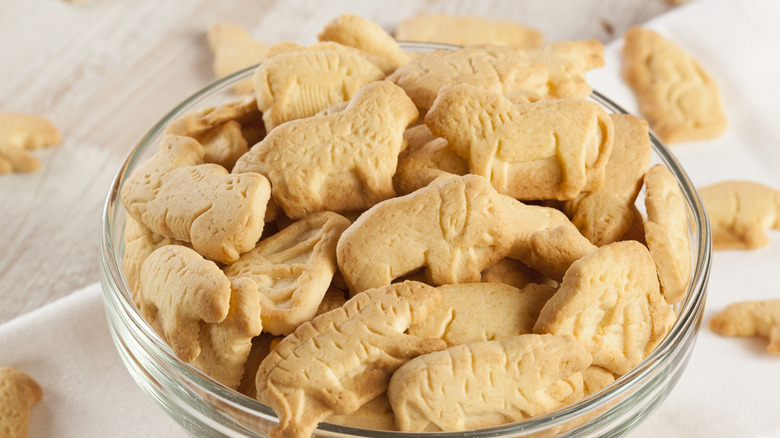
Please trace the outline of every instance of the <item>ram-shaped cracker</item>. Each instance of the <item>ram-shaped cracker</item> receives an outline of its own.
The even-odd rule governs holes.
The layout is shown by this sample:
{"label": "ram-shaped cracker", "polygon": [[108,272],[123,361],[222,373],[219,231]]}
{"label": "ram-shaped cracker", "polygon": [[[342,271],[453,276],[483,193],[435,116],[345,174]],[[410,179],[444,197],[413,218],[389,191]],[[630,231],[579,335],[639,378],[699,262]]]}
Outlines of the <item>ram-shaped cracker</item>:
{"label": "ram-shaped cracker", "polygon": [[358,92],[343,111],[327,115],[289,122],[271,132],[238,161],[232,172],[259,172],[271,180],[274,198],[289,218],[297,219],[312,213],[326,210],[340,212],[367,209],[378,202],[395,196],[392,181],[399,154],[404,145],[403,134],[406,127],[418,118],[418,110],[400,88],[390,82],[380,81],[367,85]]}
{"label": "ram-shaped cracker", "polygon": [[502,94],[506,94],[520,90],[535,90],[544,87],[549,77],[549,69],[545,63],[537,59],[531,59],[524,50],[515,47],[486,45],[488,46],[469,47],[456,50],[438,50],[415,58],[407,64],[399,68],[386,78],[402,87],[420,109],[430,109],[437,95],[442,88],[458,84],[468,84]]}
{"label": "ram-shaped cracker", "polygon": [[648,355],[662,340],[674,322],[675,313],[660,293],[654,261],[647,248],[634,240],[606,245],[577,261],[569,268],[558,291],[544,306],[534,328],[534,333],[565,334],[573,335],[585,345],[593,356],[593,363],[619,375],[624,374]]}
{"label": "ram-shaped cracker", "polygon": [[400,46],[396,40],[377,24],[364,18],[349,14],[344,14],[327,23],[318,36],[319,41],[330,41],[353,47],[387,60],[396,68],[409,62],[410,56]]}
{"label": "ram-shaped cracker", "polygon": [[136,303],[144,317],[160,336],[169,343],[177,357],[186,362],[192,363],[207,374],[224,384],[233,388],[238,387],[243,373],[243,365],[250,351],[252,337],[259,335],[262,329],[260,314],[260,302],[256,284],[249,279],[236,279],[231,282],[214,262],[205,259],[193,250],[183,246],[169,245],[158,249],[148,256],[142,267]]}
{"label": "ram-shaped cracker", "polygon": [[[591,357],[584,345],[571,336],[562,336],[525,334],[494,341],[478,342],[451,347],[444,351],[431,353],[411,360],[396,371],[390,381],[388,395],[400,430],[410,432],[455,431],[494,426],[543,414],[562,407],[569,395],[558,386],[558,382],[571,377],[590,365]],[[583,379],[579,376],[580,386]]]}
{"label": "ram-shaped cracker", "polygon": [[572,262],[595,249],[560,211],[551,208],[527,205],[496,192],[484,178],[474,175],[466,175],[449,179],[439,184],[428,186],[408,195],[384,201],[361,215],[343,234],[337,246],[339,268],[353,294],[371,288],[389,285],[392,280],[424,267],[428,268],[430,278],[436,285],[480,281],[482,270],[506,256],[518,259],[555,279],[560,279]]}
{"label": "ram-shaped cracker", "polygon": [[356,49],[334,43],[321,43],[310,48],[305,48],[295,45],[285,44],[283,49],[270,47],[268,57],[255,72],[254,84],[258,107],[262,111],[266,129],[269,132],[278,125],[288,121],[311,116],[322,110],[340,102],[350,100],[359,89],[370,82],[384,79],[387,73],[374,61],[375,57]]}
{"label": "ram-shaped cracker", "polygon": [[748,301],[730,304],[710,320],[709,325],[714,332],[724,336],[759,336],[768,338],[769,342],[766,350],[771,354],[780,355],[780,300],[767,300],[763,301]]}
{"label": "ram-shaped cracker", "polygon": [[339,415],[356,411],[363,405],[386,391],[390,375],[404,363],[413,357],[446,348],[444,342],[438,339],[423,339],[403,333],[408,327],[423,320],[431,309],[439,303],[440,296],[435,289],[422,283],[406,282],[364,292],[349,300],[343,307],[324,314],[298,327],[294,333],[284,338],[261,364],[256,379],[258,400],[271,407],[281,421],[270,432],[271,437],[309,437],[319,422],[334,414]]}
{"label": "ram-shaped cracker", "polygon": [[747,181],[726,181],[698,189],[698,192],[707,211],[712,228],[712,238],[713,248],[717,250],[728,249],[754,249],[762,247],[770,242],[766,231],[772,228],[780,230],[780,191],[768,186],[759,183]]}
{"label": "ram-shaped cracker", "polygon": [[192,243],[193,248],[207,258],[224,263],[230,263],[238,259],[240,254],[252,249],[262,234],[266,207],[270,198],[270,184],[264,176],[254,173],[231,175],[224,167],[214,164],[201,164],[204,152],[201,145],[189,137],[165,136],[161,141],[161,150],[131,174],[122,190],[123,204],[130,215],[154,232],[163,236]]}
{"label": "ram-shaped cracker", "polygon": [[27,438],[31,411],[34,404],[41,400],[43,393],[42,389],[36,381],[24,372],[12,367],[0,367],[0,437],[7,438]]}
{"label": "ram-shaped cracker", "polygon": [[499,192],[523,200],[547,199],[570,200],[584,191],[597,190],[604,182],[604,170],[613,146],[613,124],[607,112],[596,103],[579,99],[559,99],[516,105],[501,94],[464,84],[442,89],[434,104],[425,117],[425,123],[435,135],[445,138],[456,153],[468,161],[470,173],[486,177]]}
{"label": "ram-shaped cracker", "polygon": [[646,121],[627,114],[611,114],[615,134],[613,148],[605,168],[605,182],[599,189],[582,193],[572,200],[564,203],[564,211],[585,237],[599,247],[619,240],[629,229],[634,219],[634,203],[642,186],[643,178],[649,167],[652,150]]}
{"label": "ram-shaped cracker", "polygon": [[248,277],[258,284],[264,330],[275,335],[292,333],[300,324],[313,318],[330,284],[336,269],[336,245],[341,233],[351,224],[347,219],[333,212],[319,212],[311,215],[291,225],[274,235],[261,241],[255,248],[244,254],[224,271],[228,278]]}

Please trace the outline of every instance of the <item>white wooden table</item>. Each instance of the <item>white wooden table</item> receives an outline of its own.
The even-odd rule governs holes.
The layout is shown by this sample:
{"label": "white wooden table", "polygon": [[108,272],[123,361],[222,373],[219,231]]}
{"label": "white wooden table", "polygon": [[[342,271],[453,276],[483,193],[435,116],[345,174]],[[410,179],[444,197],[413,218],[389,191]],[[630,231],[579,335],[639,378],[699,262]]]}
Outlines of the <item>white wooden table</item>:
{"label": "white wooden table", "polygon": [[29,174],[0,175],[0,324],[99,280],[98,241],[101,210],[111,180],[128,151],[153,123],[179,102],[214,79],[204,31],[214,23],[229,21],[245,26],[256,38],[270,43],[289,39],[306,45],[316,41],[316,35],[326,21],[346,12],[372,19],[390,31],[401,20],[420,13],[444,12],[513,20],[536,28],[544,33],[547,41],[594,38],[607,42],[619,37],[629,26],[639,24],[674,7],[661,0],[423,0],[362,1],[358,0],[223,0],[89,0],[78,5],[59,0],[0,0],[0,110],[32,113],[50,118],[60,129],[65,142],[59,147],[35,153],[43,162],[43,169]]}

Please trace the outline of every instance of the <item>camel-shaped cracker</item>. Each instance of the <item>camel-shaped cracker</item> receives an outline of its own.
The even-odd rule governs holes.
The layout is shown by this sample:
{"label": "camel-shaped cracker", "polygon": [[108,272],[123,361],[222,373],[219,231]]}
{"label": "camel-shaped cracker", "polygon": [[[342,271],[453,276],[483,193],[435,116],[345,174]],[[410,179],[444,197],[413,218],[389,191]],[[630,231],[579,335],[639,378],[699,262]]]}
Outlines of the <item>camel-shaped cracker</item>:
{"label": "camel-shaped cracker", "polygon": [[61,135],[55,126],[45,118],[27,114],[15,113],[0,113],[0,174],[16,171],[29,172],[39,169],[41,165],[39,160],[25,151],[58,145],[61,141]]}
{"label": "camel-shaped cracker", "polygon": [[[563,406],[570,395],[555,384],[590,366],[591,357],[584,345],[572,336],[562,336],[526,334],[497,340],[463,344],[412,359],[394,373],[388,388],[388,394],[400,430],[408,432],[455,431],[494,426],[543,414]],[[579,376],[580,386],[583,379]]]}
{"label": "camel-shaped cracker", "polygon": [[129,177],[122,190],[123,204],[130,215],[154,232],[163,236],[192,243],[193,248],[207,258],[229,264],[238,259],[240,254],[252,249],[262,234],[266,206],[270,197],[270,185],[266,178],[256,173],[233,175],[221,166],[214,164],[201,164],[204,152],[202,145],[189,137],[165,136],[161,141],[161,150],[141,166]]}
{"label": "camel-shaped cracker", "polygon": [[384,201],[361,215],[342,235],[337,247],[337,253],[340,270],[353,294],[371,288],[389,285],[392,280],[426,266],[432,280],[436,285],[453,283],[478,282],[483,269],[506,256],[519,259],[554,279],[560,279],[570,264],[595,248],[580,234],[562,212],[551,208],[526,205],[509,197],[497,193],[484,178],[473,174],[451,178],[437,185],[428,186],[408,195]]}
{"label": "camel-shaped cracker", "polygon": [[356,411],[364,404],[386,391],[390,375],[405,362],[416,356],[445,348],[444,342],[438,339],[423,339],[403,333],[408,327],[423,320],[431,309],[439,303],[440,296],[434,288],[418,282],[404,282],[362,293],[349,300],[343,307],[319,316],[299,326],[294,333],[284,338],[261,364],[256,379],[258,400],[272,408],[279,418],[279,424],[270,431],[270,437],[308,438],[319,422],[334,414],[345,414]]}
{"label": "camel-shaped cracker", "polygon": [[698,190],[708,214],[712,229],[713,248],[717,250],[726,249],[754,249],[762,247],[769,243],[768,228],[780,229],[780,191],[759,183],[744,181],[726,181],[702,188]]}
{"label": "camel-shaped cracker", "polygon": [[766,350],[771,354],[780,355],[780,300],[767,300],[765,301],[749,301],[730,304],[710,320],[709,324],[711,329],[722,336],[759,336],[768,338],[769,342]]}
{"label": "camel-shaped cracker", "polygon": [[573,263],[566,273],[559,289],[542,309],[533,332],[563,335],[568,334],[573,335],[585,345],[593,356],[593,363],[619,375],[624,374],[646,357],[662,340],[675,321],[675,313],[661,295],[654,261],[647,248],[635,241],[625,241],[607,245]]}
{"label": "camel-shaped cracker", "polygon": [[337,267],[336,262],[336,245],[341,233],[351,224],[347,219],[333,212],[319,212],[306,217],[264,240],[225,269],[225,274],[230,278],[249,277],[259,285],[264,330],[275,335],[292,333],[300,324],[313,318],[330,284]]}
{"label": "camel-shaped cracker", "polygon": [[229,280],[214,262],[205,259],[193,250],[183,246],[169,245],[158,249],[148,256],[142,267],[136,304],[147,321],[171,346],[175,355],[185,362],[191,363],[216,380],[232,388],[238,388],[244,369],[244,364],[251,349],[251,339],[262,332],[260,301],[257,285],[250,279],[244,278]]}
{"label": "camel-shaped cracker", "polygon": [[395,196],[391,178],[396,170],[398,155],[404,145],[403,132],[419,116],[416,107],[400,88],[390,82],[379,81],[367,85],[358,92],[343,111],[289,122],[272,131],[236,163],[233,173],[258,172],[271,179],[274,198],[290,218],[297,219],[315,212],[327,210],[341,212],[366,209],[381,201]]}
{"label": "camel-shaped cracker", "polygon": [[30,412],[34,404],[41,400],[43,393],[41,388],[35,380],[23,372],[11,367],[0,367],[0,437],[7,438],[28,438]]}

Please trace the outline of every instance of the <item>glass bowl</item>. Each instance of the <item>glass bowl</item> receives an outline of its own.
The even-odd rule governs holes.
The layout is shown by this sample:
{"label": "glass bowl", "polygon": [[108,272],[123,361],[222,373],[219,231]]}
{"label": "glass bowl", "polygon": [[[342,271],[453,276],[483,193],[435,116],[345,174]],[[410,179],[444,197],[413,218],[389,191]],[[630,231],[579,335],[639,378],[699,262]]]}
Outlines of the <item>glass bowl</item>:
{"label": "glass bowl", "polygon": [[[252,76],[254,66],[219,80],[190,97],[159,121],[132,150],[113,180],[104,207],[100,239],[100,257],[104,302],[112,336],[123,362],[140,387],[173,418],[195,437],[263,437],[278,420],[271,409],[257,401],[225,387],[175,356],[171,349],[143,318],[133,302],[122,268],[124,249],[123,232],[126,214],[121,201],[120,192],[127,178],[139,165],[153,154],[167,124],[186,113],[235,100],[236,96],[230,91],[233,85]],[[686,298],[675,307],[678,316],[667,336],[653,352],[638,365],[604,389],[576,403],[546,415],[515,423],[464,433],[471,437],[563,436],[570,437],[601,436],[620,436],[633,429],[659,406],[672,390],[686,367],[700,326],[711,262],[711,234],[707,217],[695,188],[678,162],[652,131],[653,161],[664,163],[678,180],[686,199],[691,243],[692,275]],[[415,434],[364,429],[321,423],[313,435],[319,437],[355,436],[360,437],[407,438]],[[453,46],[419,43],[404,43],[402,47],[411,52],[425,52]],[[626,113],[623,109],[596,91],[590,97],[611,112]],[[429,438],[462,437],[464,432],[450,433],[425,433]],[[641,194],[636,207],[644,212]]]}

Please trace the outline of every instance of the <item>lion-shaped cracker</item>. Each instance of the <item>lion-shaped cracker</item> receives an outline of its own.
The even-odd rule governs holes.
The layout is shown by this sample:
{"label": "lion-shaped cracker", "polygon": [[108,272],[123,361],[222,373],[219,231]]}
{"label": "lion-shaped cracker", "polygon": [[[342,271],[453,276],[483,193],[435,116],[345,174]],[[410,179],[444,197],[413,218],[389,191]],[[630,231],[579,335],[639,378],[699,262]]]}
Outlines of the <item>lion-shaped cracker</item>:
{"label": "lion-shaped cracker", "polygon": [[258,107],[263,113],[263,118],[267,132],[287,121],[309,117],[324,109],[340,102],[350,100],[360,88],[371,82],[384,79],[387,74],[374,60],[372,56],[359,50],[335,43],[322,43],[308,48],[290,46],[276,55],[272,46],[269,50],[269,58],[260,65],[254,76],[254,84]]}
{"label": "lion-shaped cracker", "polygon": [[0,174],[8,173],[16,171],[23,172],[31,172],[40,168],[41,162],[36,158],[25,151],[58,145],[61,141],[61,135],[55,126],[48,119],[28,114],[0,112]]}
{"label": "lion-shaped cracker", "polygon": [[200,164],[204,153],[201,145],[189,137],[165,136],[161,141],[160,151],[140,166],[131,174],[122,190],[123,204],[130,215],[154,232],[163,236],[192,243],[193,248],[207,258],[224,263],[230,263],[238,259],[240,254],[252,249],[262,234],[266,206],[270,197],[270,184],[265,177],[256,173],[233,175],[221,166],[214,164]]}
{"label": "lion-shaped cracker", "polygon": [[28,375],[12,367],[0,367],[0,437],[7,438],[27,438],[31,410],[34,404],[41,400],[43,392],[38,383]]}
{"label": "lion-shaped cracker", "polygon": [[687,220],[687,211],[685,197],[676,180],[667,167],[658,163],[648,171],[644,178],[646,194],[645,201],[647,216],[645,223],[645,238],[656,265],[662,294],[668,303],[673,304],[680,302],[686,296],[691,270],[690,243]]}
{"label": "lion-shaped cracker", "polygon": [[440,89],[457,84],[468,84],[501,94],[505,94],[524,89],[535,90],[543,87],[549,76],[549,70],[544,62],[530,58],[525,51],[514,47],[504,46],[481,46],[450,50],[439,50],[417,57],[391,74],[386,78],[402,87],[420,109],[430,109]]}
{"label": "lion-shaped cracker", "polygon": [[603,184],[605,167],[613,146],[613,123],[607,112],[596,103],[579,99],[565,99],[545,100],[529,104],[516,105],[500,94],[465,84],[442,89],[432,107],[425,117],[425,123],[435,135],[446,138],[453,150],[460,156],[468,161],[470,172],[490,179],[491,184],[500,192],[521,200],[549,199],[566,200],[572,199],[584,191],[596,190]]}
{"label": "lion-shaped cracker", "polygon": [[274,199],[282,208],[287,216],[294,219],[303,217],[314,212],[327,210],[341,212],[366,209],[380,201],[396,196],[391,179],[396,170],[398,155],[404,145],[403,132],[408,125],[417,119],[418,113],[415,106],[399,87],[388,81],[378,81],[367,85],[358,92],[343,111],[325,116],[313,117],[289,122],[271,132],[238,161],[233,172],[259,172],[271,179]]}
{"label": "lion-shaped cracker", "polygon": [[410,56],[401,48],[396,40],[377,24],[364,18],[349,14],[344,14],[327,23],[318,36],[319,41],[331,41],[362,50],[368,53],[388,60],[396,68],[409,62]]}
{"label": "lion-shaped cracker", "polygon": [[626,114],[611,114],[615,133],[613,147],[605,168],[605,182],[599,189],[582,193],[572,200],[564,203],[564,211],[583,235],[595,245],[600,246],[617,241],[628,231],[634,218],[634,203],[641,189],[644,176],[650,166],[651,150],[647,122],[642,119]]}
{"label": "lion-shaped cracker", "polygon": [[656,32],[637,27],[628,30],[624,36],[625,42],[622,54],[624,64],[623,75],[636,94],[641,112],[648,120],[652,129],[667,143],[672,143],[713,138],[720,135],[725,131],[727,123],[717,85],[705,70],[692,58],[680,48]]}
{"label": "lion-shaped cracker", "polygon": [[600,366],[615,374],[622,375],[636,365],[658,345],[671,327],[675,318],[675,313],[660,293],[654,261],[647,248],[635,241],[625,241],[602,246],[597,252],[585,256],[571,265],[559,289],[544,306],[534,328],[534,333],[571,334],[584,343],[593,356],[593,364]]}
{"label": "lion-shaped cracker", "polygon": [[260,303],[264,330],[275,335],[292,333],[300,324],[314,317],[336,270],[336,244],[343,231],[351,224],[348,220],[334,212],[321,212],[310,215],[262,241],[253,249],[242,255],[239,259],[224,270],[228,278],[248,277],[258,284],[260,295]]}
{"label": "lion-shaped cracker", "polygon": [[530,284],[522,289],[500,283],[461,283],[437,287],[442,297],[440,305],[430,312],[423,322],[409,327],[408,333],[415,336],[427,338],[440,338],[450,346],[475,342],[501,339],[523,334],[531,334],[535,323],[543,306],[555,292],[554,288],[544,285]]}
{"label": "lion-shaped cracker", "polygon": [[140,273],[143,263],[150,254],[160,247],[168,245],[190,245],[186,242],[183,242],[154,233],[147,227],[137,221],[130,216],[127,216],[124,231],[124,236],[125,249],[123,261],[123,271],[134,300],[138,291],[138,282],[140,277]]}
{"label": "lion-shaped cracker", "polygon": [[562,212],[551,208],[526,205],[509,197],[497,193],[484,178],[474,175],[466,175],[449,179],[439,184],[426,187],[408,195],[387,200],[366,211],[344,232],[337,246],[339,269],[353,294],[371,288],[389,285],[392,280],[427,266],[431,281],[436,285],[479,281],[482,270],[506,256],[518,259],[551,277],[560,279],[570,264],[595,248],[580,234]]}
{"label": "lion-shaped cracker", "polygon": [[491,20],[479,17],[467,16],[458,16],[443,14],[430,14],[412,17],[400,22],[394,32],[395,38],[400,41],[415,41],[450,44],[460,46],[471,46],[487,44],[513,46],[526,50],[538,48],[542,46],[544,38],[543,34],[537,30],[511,21]]}
{"label": "lion-shaped cracker", "polygon": [[262,332],[260,301],[256,283],[247,278],[230,281],[214,262],[205,259],[193,250],[182,246],[168,245],[155,250],[144,262],[141,272],[137,305],[145,319],[171,346],[177,357],[194,365],[216,380],[232,388],[237,388],[241,380],[245,362],[250,351],[251,339]]}
{"label": "lion-shaped cracker", "polygon": [[709,325],[714,332],[724,336],[759,336],[768,338],[769,342],[766,350],[771,354],[780,355],[780,300],[767,300],[763,301],[748,301],[730,304],[710,320]]}
{"label": "lion-shaped cracker", "polygon": [[592,88],[585,80],[585,75],[587,71],[604,66],[604,45],[597,40],[584,40],[582,41],[561,41],[550,43],[542,50],[536,50],[528,52],[530,57],[545,63],[549,69],[549,76],[546,83],[542,86],[533,90],[545,99],[568,98],[586,98],[592,93]]}
{"label": "lion-shaped cracker", "polygon": [[[245,29],[238,25],[231,23],[220,23],[210,27],[207,32],[207,41],[214,56],[213,69],[217,78],[221,78],[245,68],[259,63],[266,58],[267,46],[263,43],[252,38]],[[240,94],[253,92],[253,84],[251,79],[239,83],[234,86],[234,91]]]}
{"label": "lion-shaped cracker", "polygon": [[439,303],[441,297],[435,289],[422,283],[404,282],[362,293],[351,299],[341,308],[319,316],[299,326],[294,333],[283,339],[262,363],[256,376],[258,400],[271,407],[280,419],[279,425],[270,430],[271,437],[309,437],[319,422],[331,415],[342,415],[356,411],[363,405],[386,391],[390,375],[404,363],[413,357],[445,348],[444,342],[438,339],[423,339],[403,333],[408,327],[423,320],[429,311]]}
{"label": "lion-shaped cracker", "polygon": [[557,397],[567,399],[570,395],[557,386],[557,382],[570,377],[590,365],[591,357],[584,345],[572,336],[537,335],[528,334],[497,340],[459,345],[410,360],[393,374],[388,389],[388,395],[400,430],[410,432],[455,431],[494,426],[543,414],[563,406],[564,401]]}
{"label": "lion-shaped cracker", "polygon": [[759,183],[744,181],[726,181],[699,189],[698,192],[707,211],[712,228],[712,238],[713,248],[717,250],[728,249],[755,249],[765,246],[770,241],[766,231],[771,228],[780,229],[780,191]]}

